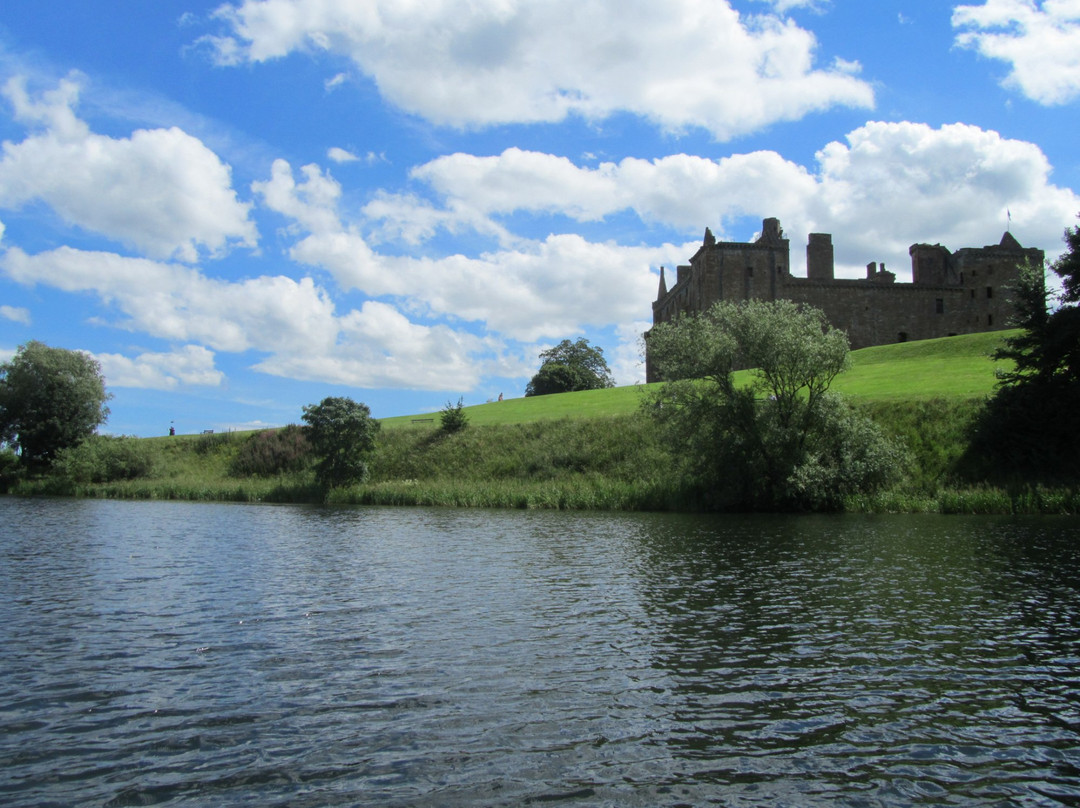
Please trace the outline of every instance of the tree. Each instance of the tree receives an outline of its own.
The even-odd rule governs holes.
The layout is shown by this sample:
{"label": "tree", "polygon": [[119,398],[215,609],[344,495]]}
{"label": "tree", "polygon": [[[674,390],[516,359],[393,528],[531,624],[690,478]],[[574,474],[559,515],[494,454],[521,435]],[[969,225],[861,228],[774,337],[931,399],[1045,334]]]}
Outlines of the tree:
{"label": "tree", "polygon": [[451,434],[464,430],[468,424],[468,417],[464,410],[463,400],[460,396],[456,406],[449,401],[441,411],[440,416],[440,428],[444,433]]}
{"label": "tree", "polygon": [[1011,367],[999,372],[999,387],[976,421],[966,461],[968,473],[982,477],[1051,481],[1076,479],[1080,474],[1080,431],[1073,416],[1080,406],[1080,226],[1065,230],[1064,239],[1068,249],[1050,268],[1062,279],[1063,292],[1057,296],[1047,289],[1042,266],[1024,266],[1011,292],[1017,313],[1011,324],[1021,329],[1019,334],[1006,338],[993,357],[1011,361]]}
{"label": "tree", "polygon": [[0,441],[17,448],[23,466],[48,466],[60,450],[77,445],[94,433],[97,427],[106,421],[109,411],[106,403],[111,397],[106,391],[99,363],[86,353],[50,347],[36,340],[20,346],[11,361],[0,364]]}
{"label": "tree", "polygon": [[589,346],[587,339],[580,338],[574,342],[563,340],[556,347],[540,352],[539,357],[542,361],[541,367],[527,385],[525,395],[534,396],[614,387],[614,381],[603,355],[603,348]]}
{"label": "tree", "polygon": [[[823,312],[787,301],[719,302],[703,314],[656,325],[648,334],[649,354],[665,383],[646,399],[645,406],[660,427],[683,476],[684,485],[708,507],[724,509],[839,509],[846,495],[872,490],[886,483],[900,455],[869,420],[860,417],[828,392],[835,377],[849,366],[847,335],[829,325]],[[750,368],[748,384],[737,383],[735,369]]]}
{"label": "tree", "polygon": [[369,407],[346,397],[326,397],[319,404],[304,406],[302,419],[306,424],[307,439],[313,453],[318,459],[316,467],[316,478],[321,485],[327,488],[362,482],[367,476],[366,458],[374,450],[376,437],[380,429],[380,423],[371,417]]}

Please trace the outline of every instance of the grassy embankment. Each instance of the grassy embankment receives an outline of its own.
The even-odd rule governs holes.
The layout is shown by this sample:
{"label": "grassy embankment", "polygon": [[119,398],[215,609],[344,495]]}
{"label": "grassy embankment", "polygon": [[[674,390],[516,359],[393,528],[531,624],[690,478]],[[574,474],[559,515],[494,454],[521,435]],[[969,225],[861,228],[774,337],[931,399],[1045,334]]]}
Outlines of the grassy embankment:
{"label": "grassy embankment", "polygon": [[[671,483],[670,460],[637,410],[644,386],[492,402],[466,408],[470,426],[461,433],[445,436],[439,429],[439,413],[385,418],[367,483],[331,492],[330,502],[536,508],[677,509],[682,505]],[[1080,492],[1018,485],[1001,488],[962,480],[957,473],[969,425],[995,384],[994,364],[988,357],[1003,335],[999,332],[877,347],[853,352],[853,369],[837,379],[833,388],[908,448],[911,461],[900,482],[880,496],[848,503],[855,510],[969,512],[1079,512]],[[142,441],[152,460],[152,473],[139,479],[95,484],[77,484],[55,479],[23,484],[15,492],[49,492],[112,497],[298,502],[323,500],[309,470],[270,478],[231,476],[230,462],[249,433],[150,438]]]}

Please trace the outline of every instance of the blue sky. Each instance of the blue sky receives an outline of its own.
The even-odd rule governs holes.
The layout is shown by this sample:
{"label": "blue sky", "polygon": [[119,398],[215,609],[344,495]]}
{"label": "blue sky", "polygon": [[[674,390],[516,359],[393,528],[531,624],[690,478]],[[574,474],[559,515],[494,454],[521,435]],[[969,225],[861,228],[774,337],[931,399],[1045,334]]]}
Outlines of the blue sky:
{"label": "blue sky", "polygon": [[708,225],[720,240],[748,240],[765,217],[778,216],[792,244],[793,272],[800,274],[808,232],[832,232],[839,275],[857,277],[871,260],[910,280],[909,244],[926,241],[956,248],[997,243],[1008,222],[1020,243],[1060,254],[1062,232],[1080,212],[1080,0],[990,0],[960,4],[929,0],[555,0],[140,0],[6,0],[0,17],[0,359],[30,339],[89,352],[101,362],[113,398],[107,432],[143,435],[298,423],[302,406],[338,394],[366,402],[379,417],[436,410],[461,396],[466,404],[521,395],[545,347],[582,336],[602,348],[620,385],[643,380],[639,335],[649,325],[660,267],[686,263]]}

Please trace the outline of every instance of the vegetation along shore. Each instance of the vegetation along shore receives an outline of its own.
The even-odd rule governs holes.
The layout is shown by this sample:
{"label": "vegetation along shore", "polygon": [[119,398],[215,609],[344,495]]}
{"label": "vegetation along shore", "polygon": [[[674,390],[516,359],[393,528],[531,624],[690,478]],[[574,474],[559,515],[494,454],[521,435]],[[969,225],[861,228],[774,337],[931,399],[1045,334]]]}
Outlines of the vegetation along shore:
{"label": "vegetation along shore", "polygon": [[[442,412],[382,419],[367,461],[367,478],[361,483],[331,487],[320,484],[303,429],[294,427],[268,431],[134,438],[94,437],[64,452],[48,470],[36,475],[19,473],[11,461],[0,472],[10,494],[258,502],[308,502],[479,507],[640,510],[695,510],[702,504],[680,484],[669,450],[641,403],[660,385],[643,385],[513,399],[469,407],[447,405]],[[1075,481],[1013,474],[1011,469],[973,462],[970,451],[975,426],[997,385],[995,371],[1012,365],[990,356],[1012,332],[996,332],[890,345],[851,352],[851,369],[837,376],[831,388],[858,413],[867,417],[902,449],[893,481],[873,494],[847,495],[834,507],[851,511],[975,513],[1080,513],[1080,488]]]}

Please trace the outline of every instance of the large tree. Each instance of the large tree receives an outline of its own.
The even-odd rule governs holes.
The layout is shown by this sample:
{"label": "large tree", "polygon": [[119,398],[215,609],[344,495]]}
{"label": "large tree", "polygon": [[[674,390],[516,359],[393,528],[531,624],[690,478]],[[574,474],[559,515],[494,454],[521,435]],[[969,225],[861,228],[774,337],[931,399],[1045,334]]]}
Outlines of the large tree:
{"label": "large tree", "polygon": [[304,406],[302,419],[306,425],[306,436],[313,453],[317,457],[316,476],[320,484],[327,488],[361,482],[367,477],[367,457],[374,450],[376,437],[381,427],[380,423],[371,417],[369,406],[346,397],[326,397],[319,404]]}
{"label": "large tree", "polygon": [[580,338],[575,341],[563,340],[558,345],[539,354],[543,364],[527,385],[525,395],[532,396],[614,387],[614,381],[603,354],[603,348],[590,346],[586,339]]}
{"label": "large tree", "polygon": [[99,363],[86,353],[50,347],[36,340],[20,346],[11,361],[0,364],[0,441],[16,448],[24,466],[41,466],[50,464],[60,450],[77,445],[95,432],[96,428],[107,420],[109,410],[106,403],[111,396],[106,391]]}
{"label": "large tree", "polygon": [[[845,495],[868,491],[886,482],[900,455],[867,419],[860,417],[828,392],[834,378],[847,367],[849,346],[846,334],[831,327],[821,311],[786,301],[747,301],[740,304],[721,301],[699,316],[688,316],[654,326],[648,337],[650,356],[665,382],[644,404],[660,428],[683,476],[683,485],[708,507],[748,509],[828,509],[840,507]],[[748,377],[736,378],[735,370],[749,367]]]}
{"label": "large tree", "polygon": [[1070,482],[1080,476],[1080,432],[1075,417],[1080,404],[1080,226],[1065,230],[1066,251],[1050,268],[1062,279],[1062,293],[1056,296],[1046,285],[1043,266],[1024,266],[1012,293],[1017,314],[1012,324],[1021,329],[1017,335],[1007,338],[994,356],[1010,363],[999,374],[1001,384],[978,418],[967,459],[969,472],[981,477]]}

